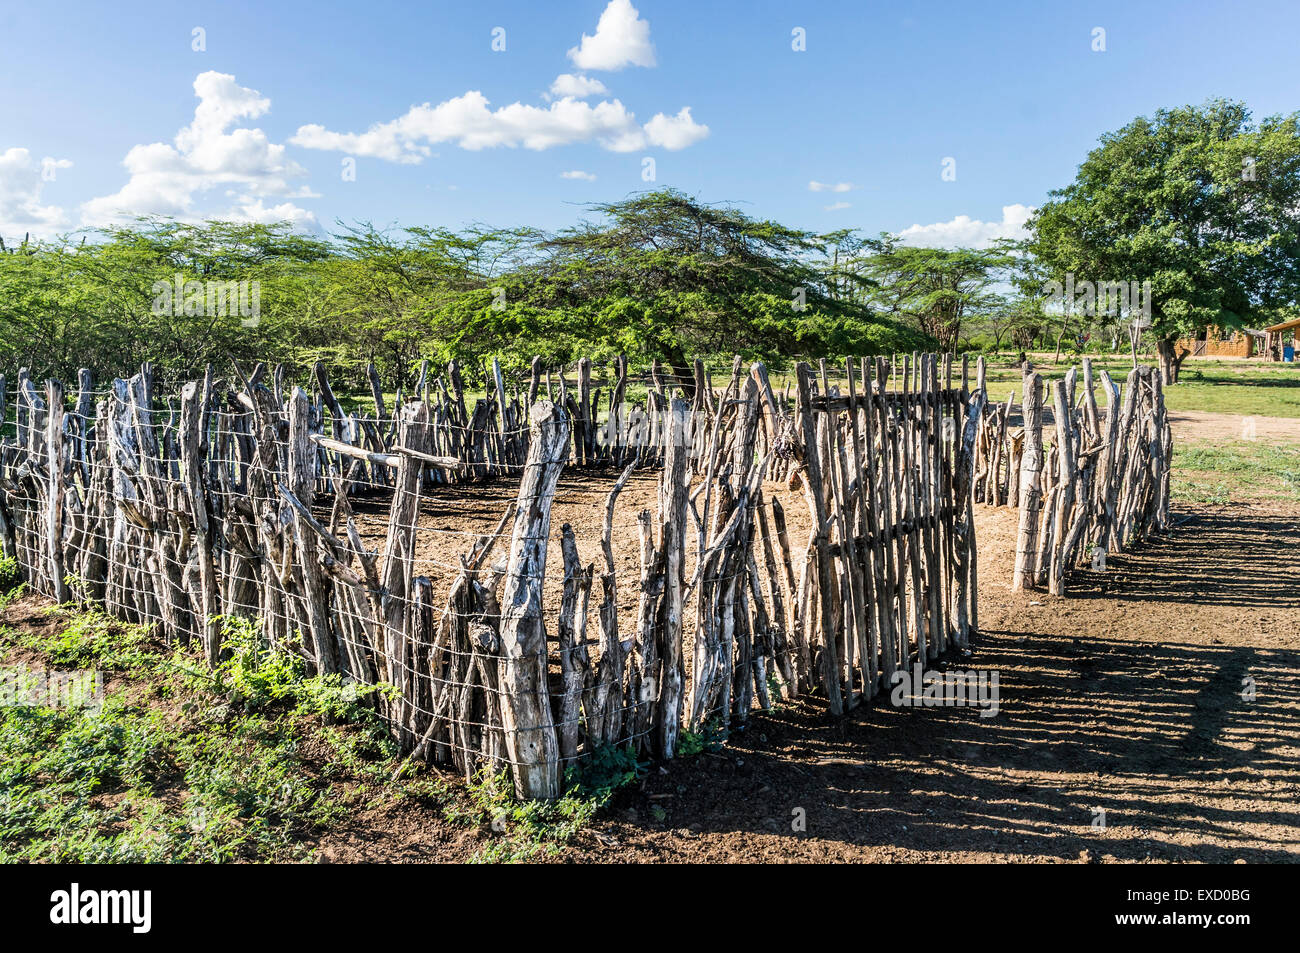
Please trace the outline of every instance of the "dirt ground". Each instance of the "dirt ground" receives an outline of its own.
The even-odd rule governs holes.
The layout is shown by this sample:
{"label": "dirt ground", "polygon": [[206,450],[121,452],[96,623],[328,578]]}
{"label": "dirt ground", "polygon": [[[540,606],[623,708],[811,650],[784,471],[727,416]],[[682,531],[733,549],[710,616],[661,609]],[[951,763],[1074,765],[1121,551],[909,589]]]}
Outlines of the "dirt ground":
{"label": "dirt ground", "polygon": [[[975,708],[889,708],[883,699],[841,721],[829,717],[821,700],[809,699],[756,715],[723,749],[651,768],[645,781],[618,796],[556,859],[577,862],[1277,862],[1300,857],[1300,504],[1244,500],[1227,505],[1175,505],[1176,533],[1072,578],[1068,597],[1009,591],[1017,513],[1009,508],[978,507],[980,625],[970,657],[949,660],[949,667],[997,671],[1000,711],[987,719]],[[324,834],[316,845],[323,862],[426,862],[468,860],[495,835],[448,823],[434,807],[385,800]],[[516,487],[504,482],[430,495],[421,520],[420,566],[442,591],[474,534],[493,529]],[[553,545],[563,522],[573,525],[583,562],[598,560],[604,500],[614,474],[569,472],[561,483],[553,511]],[[655,478],[651,473],[632,478],[614,514],[621,623],[630,626],[639,575],[636,512],[654,504]],[[362,530],[377,545],[386,531],[386,512],[358,506]],[[807,531],[804,507],[786,493],[793,546],[800,552]],[[1178,440],[1194,435],[1183,421],[1174,419]],[[558,584],[548,584],[548,606],[558,605]],[[1219,420],[1223,435],[1235,434],[1233,420]],[[558,571],[559,546],[548,555]],[[1253,683],[1255,701],[1242,698]]]}
{"label": "dirt ground", "polygon": [[[879,705],[836,723],[814,699],[762,715],[722,750],[653,769],[637,790],[626,792],[560,859],[614,862],[1024,862],[1137,861],[1272,862],[1300,860],[1300,649],[1300,585],[1300,510],[1248,505],[1180,509],[1178,535],[1109,561],[1106,572],[1080,572],[1068,597],[1010,593],[1007,553],[1016,531],[1013,510],[980,508],[981,633],[965,666],[999,671],[1000,712],[986,719],[974,708],[893,709]],[[423,861],[464,859],[482,844],[477,837],[420,808],[378,808],[320,844],[326,860]],[[1246,678],[1254,681],[1257,701],[1245,702],[1241,695]],[[791,829],[801,810],[807,830]]]}
{"label": "dirt ground", "polygon": [[[560,860],[608,862],[1279,862],[1300,857],[1300,507],[1248,501],[1225,506],[1176,506],[1176,534],[1073,577],[1068,597],[1009,591],[1017,516],[1013,509],[978,507],[980,628],[971,656],[948,664],[999,673],[1000,712],[987,719],[975,708],[893,708],[879,704],[836,722],[815,698],[758,716],[722,750],[656,767],[560,855]],[[450,861],[466,859],[489,837],[449,825],[430,809],[380,805],[320,843],[323,861]],[[608,478],[583,476],[561,482],[554,519],[573,523],[580,541],[596,541]],[[654,500],[652,476],[631,482],[614,520],[621,572],[634,571],[634,511]],[[447,513],[449,528],[470,517],[490,529],[510,494],[503,487]],[[620,609],[630,612],[635,593],[621,590]],[[791,518],[793,537],[803,539],[802,519]],[[1253,684],[1255,701],[1242,698]]]}
{"label": "dirt ground", "polygon": [[[1300,418],[1275,417],[1258,415],[1246,416],[1235,414],[1182,410],[1169,412],[1170,423],[1176,440],[1183,439],[1208,441],[1253,439],[1275,441],[1300,441]],[[1253,434],[1248,433],[1248,428],[1253,428]]]}

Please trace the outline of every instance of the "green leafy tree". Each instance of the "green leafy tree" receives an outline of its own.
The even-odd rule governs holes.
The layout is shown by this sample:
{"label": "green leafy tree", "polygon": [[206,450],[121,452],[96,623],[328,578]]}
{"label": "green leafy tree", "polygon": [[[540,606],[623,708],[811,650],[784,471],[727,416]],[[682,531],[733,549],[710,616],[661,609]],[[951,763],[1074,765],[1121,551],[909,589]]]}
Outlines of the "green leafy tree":
{"label": "green leafy tree", "polygon": [[1152,118],[1140,117],[1118,131],[1104,135],[1080,167],[1074,182],[1053,194],[1030,221],[1032,252],[1061,281],[1068,272],[1081,281],[1151,282],[1151,326],[1166,383],[1175,383],[1184,354],[1175,354],[1175,339],[1211,325],[1230,330],[1273,317],[1296,304],[1300,283],[1300,115],[1277,116],[1255,123],[1243,103],[1215,100],[1201,106],[1158,110]]}
{"label": "green leafy tree", "polygon": [[875,286],[873,298],[887,314],[907,319],[924,335],[937,343],[940,350],[956,350],[965,321],[970,316],[998,306],[1002,300],[992,289],[1000,272],[1011,265],[1010,255],[1002,249],[940,249],[900,245],[896,237],[885,235],[868,243],[873,252],[865,261],[865,274]]}
{"label": "green leafy tree", "polygon": [[539,260],[517,273],[517,293],[524,305],[559,312],[565,320],[554,325],[577,348],[589,346],[597,355],[625,352],[635,359],[660,359],[680,368],[693,356],[741,354],[749,358],[781,362],[785,357],[826,353],[869,353],[911,338],[904,330],[874,314],[864,302],[839,293],[845,282],[827,275],[819,258],[827,245],[815,235],[751,217],[731,207],[708,205],[670,189],[592,207],[599,217],[542,241]]}

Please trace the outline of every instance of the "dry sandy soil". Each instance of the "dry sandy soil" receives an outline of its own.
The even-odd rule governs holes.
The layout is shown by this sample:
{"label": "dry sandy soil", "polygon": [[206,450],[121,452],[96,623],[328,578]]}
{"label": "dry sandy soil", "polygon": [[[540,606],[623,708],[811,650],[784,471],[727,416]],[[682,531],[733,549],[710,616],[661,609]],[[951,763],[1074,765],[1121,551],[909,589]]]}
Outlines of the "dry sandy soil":
{"label": "dry sandy soil", "polygon": [[[1079,571],[1066,597],[1009,591],[1016,516],[1013,509],[978,507],[980,626],[970,658],[949,660],[950,667],[997,671],[1001,711],[987,719],[975,708],[890,708],[883,701],[836,721],[815,697],[760,715],[718,751],[651,768],[643,783],[619,793],[612,805],[555,858],[565,862],[1018,862],[1141,861],[1274,862],[1300,858],[1300,504],[1243,500],[1226,506],[1175,506],[1175,533],[1108,562],[1105,572]],[[384,801],[324,834],[317,844],[321,861],[427,862],[468,860],[495,835],[450,824],[434,807]],[[430,495],[421,522],[420,570],[443,582],[476,533],[492,529],[516,488],[505,482]],[[573,524],[584,561],[597,560],[604,501],[613,474],[570,472],[561,483],[553,513],[553,541],[563,521]],[[638,575],[636,511],[654,504],[654,476],[634,477],[620,500],[614,520],[623,625],[630,624]],[[1174,418],[1179,438],[1240,435],[1240,419],[1200,420],[1181,412]],[[358,507],[364,534],[381,544],[387,521],[381,508]],[[806,534],[803,506],[786,495],[796,552]],[[1256,701],[1242,698],[1246,679],[1254,680]],[[559,546],[549,556],[558,571]]]}
{"label": "dry sandy soil", "polygon": [[1252,439],[1247,431],[1248,426],[1253,429],[1253,439],[1273,441],[1300,441],[1300,418],[1290,418],[1255,415],[1251,416],[1183,410],[1168,412],[1175,439],[1199,440],[1203,441]]}
{"label": "dry sandy soil", "polygon": [[[643,784],[620,793],[611,809],[559,855],[561,860],[619,862],[1001,862],[1159,861],[1274,862],[1300,858],[1300,505],[1244,501],[1226,506],[1175,507],[1176,533],[1072,578],[1068,597],[1009,591],[1016,513],[1006,508],[979,507],[980,629],[971,658],[952,660],[950,666],[998,671],[1001,712],[983,719],[975,708],[893,709],[881,703],[837,722],[815,698],[758,716],[722,750],[652,768]],[[324,861],[425,861],[466,859],[490,837],[450,826],[434,812],[409,805],[380,805],[320,842]],[[554,520],[573,522],[586,559],[593,559],[608,478],[587,475],[564,480],[557,496]],[[436,527],[489,529],[511,494],[502,486],[432,511]],[[632,481],[615,517],[620,574],[635,573],[633,513],[653,500],[653,477]],[[1211,436],[1186,414],[1179,414],[1179,436]],[[432,563],[449,558],[450,536],[425,548]],[[632,586],[623,586],[620,609],[632,611]],[[1219,419],[1214,426],[1235,435],[1237,422]],[[1247,679],[1254,681],[1256,701],[1242,698]],[[793,829],[798,815],[806,817],[806,830]]]}

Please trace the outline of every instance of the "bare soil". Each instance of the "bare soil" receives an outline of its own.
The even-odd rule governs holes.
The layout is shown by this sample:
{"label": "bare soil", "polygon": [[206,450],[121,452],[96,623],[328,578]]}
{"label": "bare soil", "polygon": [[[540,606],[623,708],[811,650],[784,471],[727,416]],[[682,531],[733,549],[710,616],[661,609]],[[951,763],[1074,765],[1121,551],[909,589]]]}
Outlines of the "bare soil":
{"label": "bare soil", "polygon": [[[1184,410],[1168,412],[1175,439],[1215,441],[1230,441],[1248,439],[1272,441],[1300,441],[1300,418],[1232,414]],[[1248,432],[1248,426],[1254,429]]]}
{"label": "bare soil", "polygon": [[[837,722],[814,697],[758,716],[722,750],[652,768],[644,782],[618,799],[559,859],[604,862],[1074,862],[1127,861],[1275,862],[1300,860],[1300,506],[1248,501],[1231,506],[1176,507],[1177,533],[1073,576],[1068,597],[1009,591],[1017,516],[1012,509],[979,507],[980,631],[971,657],[947,664],[999,672],[1000,712],[984,719],[976,708],[892,708],[882,703]],[[321,859],[337,861],[461,861],[493,834],[467,834],[428,809],[382,804],[321,841]],[[574,524],[580,542],[597,539],[606,480],[583,477],[561,483],[554,518]],[[493,524],[509,492],[505,487],[485,495],[481,517],[462,499],[455,516]],[[653,477],[632,482],[623,499],[630,511],[653,500]],[[615,543],[620,554],[636,552],[629,536]],[[633,595],[626,586],[619,600],[629,610]],[[1256,701],[1242,697],[1253,682]]]}
{"label": "bare soil", "polygon": [[[1226,506],[1176,505],[1175,533],[1071,578],[1068,597],[1009,591],[1017,516],[1013,509],[978,506],[980,629],[970,657],[947,660],[950,667],[998,672],[1000,711],[986,719],[977,708],[892,708],[882,702],[836,721],[814,697],[758,714],[720,750],[651,767],[645,781],[627,790],[556,859],[580,862],[1291,862],[1300,857],[1300,504],[1246,499]],[[320,837],[316,845],[322,862],[454,862],[469,859],[497,834],[452,825],[434,805],[383,799]],[[432,492],[420,519],[420,566],[442,594],[474,535],[493,529],[516,489],[503,482]],[[550,576],[559,577],[559,526],[572,524],[582,559],[604,567],[599,545],[605,498],[615,474],[569,472],[562,481],[554,505]],[[636,512],[654,506],[655,476],[632,478],[614,513],[621,624],[630,626],[639,574]],[[387,527],[386,507],[359,505],[363,535],[380,544]],[[784,492],[795,554],[807,536],[804,506]],[[558,605],[558,583],[548,583],[548,605]],[[1211,435],[1196,421],[1195,437]]]}

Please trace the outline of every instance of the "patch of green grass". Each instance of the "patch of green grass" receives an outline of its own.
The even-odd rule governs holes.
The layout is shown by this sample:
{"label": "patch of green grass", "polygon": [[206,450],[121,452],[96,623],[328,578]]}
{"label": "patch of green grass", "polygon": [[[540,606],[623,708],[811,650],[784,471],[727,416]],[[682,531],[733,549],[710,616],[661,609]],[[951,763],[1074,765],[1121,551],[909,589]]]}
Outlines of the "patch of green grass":
{"label": "patch of green grass", "polygon": [[638,761],[635,753],[630,745],[621,747],[607,744],[600,747],[584,760],[570,765],[565,771],[565,787],[575,796],[595,801],[598,807],[603,807],[620,788],[633,784],[644,775],[647,764]]}
{"label": "patch of green grass", "polygon": [[[95,708],[53,708],[19,704],[0,707],[0,862],[219,862],[237,860],[287,861],[305,858],[307,838],[347,813],[359,797],[391,775],[395,747],[360,693],[334,679],[308,678],[299,658],[269,651],[254,632],[231,627],[231,656],[215,675],[204,670],[200,659],[159,650],[145,628],[121,625],[99,613],[57,610],[63,625],[52,635],[18,635],[21,645],[42,652],[52,666],[91,667],[123,673],[117,688]],[[353,784],[346,792],[332,783],[343,778]]]}
{"label": "patch of green grass", "polygon": [[293,770],[294,739],[285,728],[261,719],[215,724],[202,717],[177,720],[120,692],[109,696],[100,710],[8,706],[0,714],[0,861],[104,862],[216,862],[240,859],[297,859],[296,836],[323,823],[334,806]]}
{"label": "patch of green grass", "polygon": [[606,745],[565,771],[565,795],[552,803],[517,799],[506,770],[496,774],[481,773],[468,784],[461,798],[452,799],[443,812],[454,823],[477,827],[492,837],[471,859],[477,863],[505,863],[526,861],[555,854],[566,844],[607,805],[617,790],[634,783],[644,775],[645,765],[639,762],[632,748]]}
{"label": "patch of green grass", "polygon": [[531,860],[556,854],[561,846],[572,841],[578,831],[594,817],[600,806],[598,799],[581,796],[572,791],[554,802],[516,799],[507,771],[496,774],[479,774],[467,786],[464,798],[449,806],[444,813],[453,822],[477,827],[494,835],[470,860],[476,863],[511,863]]}
{"label": "patch of green grass", "polygon": [[[1183,364],[1179,383],[1164,389],[1167,408],[1172,411],[1194,411],[1282,417],[1300,417],[1300,364],[1265,362],[1188,359]],[[991,396],[1002,402],[1014,390],[1019,405],[1023,378],[1018,367],[1002,366],[1015,358],[989,361],[986,378]],[[1130,359],[1101,358],[1093,356],[1094,373],[1106,368],[1115,383],[1122,386],[1132,364]],[[1079,364],[1079,357],[1062,354],[1061,363],[1054,365],[1047,361],[1035,361],[1035,367],[1049,383],[1064,376],[1070,367]],[[1143,364],[1154,364],[1154,358],[1139,357]],[[1098,399],[1103,405],[1106,400],[1098,388]],[[1050,406],[1051,389],[1045,392]]]}
{"label": "patch of green grass", "polygon": [[223,651],[227,656],[212,675],[215,690],[248,710],[260,710],[278,705],[289,705],[299,715],[319,715],[331,720],[354,721],[371,721],[375,711],[363,701],[370,695],[393,693],[390,685],[345,683],[339,674],[308,676],[306,661],[296,650],[297,644],[274,648],[266,643],[258,624],[246,619],[232,617],[223,620]]}
{"label": "patch of green grass", "polygon": [[372,695],[389,689],[348,685],[335,676],[310,676],[299,654],[268,646],[258,626],[241,620],[223,619],[225,657],[214,672],[198,657],[159,645],[148,627],[128,626],[96,612],[56,606],[49,613],[60,624],[52,631],[7,633],[8,642],[39,653],[52,668],[93,668],[112,673],[109,694],[94,708],[56,708],[19,705],[0,707],[0,862],[177,862],[292,861],[308,859],[313,838],[357,809],[386,798],[410,800],[440,812],[448,821],[479,828],[485,840],[476,862],[514,862],[556,854],[619,790],[643,777],[645,767],[630,748],[604,747],[565,772],[565,796],[551,803],[515,799],[507,773],[479,777],[466,786],[418,768],[394,782],[399,751],[377,714]]}
{"label": "patch of green grass", "polygon": [[152,627],[123,625],[99,610],[77,610],[65,607],[56,607],[52,614],[67,623],[53,636],[35,634],[18,638],[19,644],[43,652],[55,666],[78,668],[94,665],[105,670],[128,671],[151,667],[156,664],[156,654],[150,650]]}
{"label": "patch of green grass", "polygon": [[722,748],[728,736],[727,730],[716,717],[706,722],[697,733],[685,729],[680,732],[675,754],[679,757],[691,757],[709,751],[716,751]]}
{"label": "patch of green grass", "polygon": [[1225,443],[1175,441],[1171,489],[1174,499],[1188,502],[1227,503],[1234,499],[1259,499],[1300,500],[1300,444],[1239,441]]}
{"label": "patch of green grass", "polygon": [[[3,612],[8,606],[12,602],[19,598],[26,589],[26,583],[19,583],[17,586],[6,592],[0,590],[0,612]],[[4,627],[0,625],[0,632],[4,632]]]}
{"label": "patch of green grass", "polygon": [[21,586],[21,577],[16,558],[11,556],[0,556],[0,595],[7,594]]}

